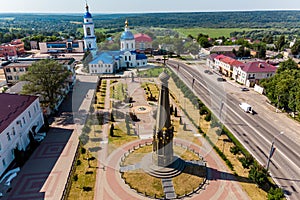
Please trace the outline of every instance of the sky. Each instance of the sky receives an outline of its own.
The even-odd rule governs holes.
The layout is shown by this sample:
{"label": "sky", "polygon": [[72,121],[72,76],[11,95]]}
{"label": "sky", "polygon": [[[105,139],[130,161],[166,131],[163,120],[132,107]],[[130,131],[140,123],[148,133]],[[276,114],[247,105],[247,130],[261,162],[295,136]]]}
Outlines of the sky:
{"label": "sky", "polygon": [[[215,1],[207,0],[134,0],[87,0],[90,7],[90,13],[134,13],[157,12],[185,12],[218,11],[262,10],[300,10],[300,0],[213,0]],[[8,0],[0,0],[1,4],[0,9],[0,13],[18,13],[22,12],[31,13],[83,13],[85,10],[85,0]]]}

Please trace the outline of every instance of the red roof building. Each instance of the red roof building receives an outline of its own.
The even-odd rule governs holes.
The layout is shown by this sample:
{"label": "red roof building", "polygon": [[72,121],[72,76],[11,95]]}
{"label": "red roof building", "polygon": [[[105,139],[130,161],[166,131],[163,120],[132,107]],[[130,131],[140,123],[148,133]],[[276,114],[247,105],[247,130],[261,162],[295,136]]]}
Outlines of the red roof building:
{"label": "red roof building", "polygon": [[248,86],[254,86],[254,85],[259,83],[259,80],[272,77],[276,72],[277,68],[274,66],[265,62],[257,61],[254,62],[244,63],[244,65],[240,66],[234,68],[232,78],[233,78],[238,82],[244,84]]}
{"label": "red roof building", "polygon": [[226,76],[231,77],[233,73],[233,68],[235,67],[242,66],[243,64],[243,63],[230,57],[222,55],[218,55],[215,59],[215,63],[216,67],[219,71],[221,73],[225,75]]}
{"label": "red roof building", "polygon": [[134,36],[136,48],[135,48],[137,52],[149,52],[149,54],[152,50],[152,38],[146,34],[142,33],[137,33],[139,34],[135,34]]}
{"label": "red roof building", "polygon": [[36,134],[43,125],[44,123],[43,117],[39,102],[39,98],[36,96],[20,95],[14,94],[0,93],[0,161],[0,177],[14,159],[14,155],[12,153],[15,148],[17,148],[24,151],[30,142],[30,135],[31,133],[33,138],[35,133]]}
{"label": "red roof building", "polygon": [[12,57],[21,55],[25,53],[24,44],[21,40],[22,39],[16,39],[9,43],[7,43],[0,45],[0,57],[5,57],[9,56]]}

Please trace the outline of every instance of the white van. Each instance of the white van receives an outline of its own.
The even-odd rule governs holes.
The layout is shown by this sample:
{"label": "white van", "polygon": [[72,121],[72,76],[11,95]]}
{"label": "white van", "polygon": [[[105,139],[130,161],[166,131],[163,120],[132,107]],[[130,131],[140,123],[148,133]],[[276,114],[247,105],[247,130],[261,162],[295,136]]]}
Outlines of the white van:
{"label": "white van", "polygon": [[253,110],[251,106],[251,105],[248,104],[244,102],[240,103],[239,105],[245,112],[249,113],[254,114]]}

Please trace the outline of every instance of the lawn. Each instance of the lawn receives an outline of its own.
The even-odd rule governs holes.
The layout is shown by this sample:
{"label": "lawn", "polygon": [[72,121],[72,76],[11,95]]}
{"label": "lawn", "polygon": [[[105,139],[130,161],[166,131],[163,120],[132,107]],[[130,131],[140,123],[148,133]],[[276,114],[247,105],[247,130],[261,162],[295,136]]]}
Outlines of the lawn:
{"label": "lawn", "polygon": [[255,30],[257,29],[243,28],[177,28],[179,29],[174,29],[184,36],[192,35],[193,37],[197,37],[199,33],[205,34],[212,38],[217,38],[221,36],[230,37],[230,33],[234,32],[235,31],[241,32],[242,31],[248,31]]}
{"label": "lawn", "polygon": [[[126,183],[130,185],[134,189],[144,194],[146,193],[151,196],[159,198],[163,197],[162,185],[161,180],[148,175],[148,174],[141,170],[136,170],[123,173],[123,177]],[[191,165],[187,165],[183,172],[183,173],[172,179],[173,181],[175,191],[177,195],[183,195],[192,191],[201,185],[204,180],[206,173],[205,167],[201,166]],[[124,162],[124,166],[135,164],[141,161],[142,158],[148,153],[152,153],[152,145],[146,146],[136,150],[127,157]],[[179,156],[183,159],[188,160],[199,160],[198,156],[192,152],[181,147],[174,145],[174,154]],[[184,185],[181,183],[185,183]]]}
{"label": "lawn", "polygon": [[[187,193],[191,192],[195,189],[199,187],[203,182],[206,175],[206,171],[205,167],[201,166],[193,165],[187,165],[182,173],[176,177],[173,178],[173,184],[175,192],[177,195],[181,196]],[[184,182],[184,186],[183,184]]]}
{"label": "lawn", "polygon": [[152,150],[153,146],[151,145],[147,146],[145,146],[134,151],[134,153],[129,154],[129,156],[125,159],[124,166],[131,165],[133,165],[137,163],[141,162],[142,158],[147,154],[151,152],[152,152]]}
{"label": "lawn", "polygon": [[123,177],[126,183],[128,183],[131,187],[137,191],[150,196],[158,198],[162,198],[164,195],[164,194],[162,186],[161,179],[156,178],[149,175],[143,171],[141,170],[134,170],[136,171],[132,171],[123,173]]}
{"label": "lawn", "polygon": [[159,92],[158,86],[156,84],[152,83],[144,83],[146,82],[142,83],[141,87],[144,88],[145,92],[147,96],[147,99],[151,100],[151,93],[153,98],[154,97],[157,101],[158,100]]}
{"label": "lawn", "polygon": [[127,87],[128,86],[120,82],[117,83],[113,83],[110,87],[110,98],[116,99],[117,100],[124,101],[125,99],[125,98]]}
{"label": "lawn", "polygon": [[160,67],[154,67],[156,68],[152,68],[147,70],[140,70],[138,71],[138,75],[144,77],[151,77],[155,78],[159,76],[160,72],[161,74],[164,69],[165,68]]}
{"label": "lawn", "polygon": [[119,147],[125,144],[138,139],[138,136],[132,134],[133,131],[131,129],[131,135],[128,135],[126,131],[126,126],[125,122],[121,122],[119,123],[115,123],[114,132],[114,136],[109,136],[109,146],[108,153],[110,153],[112,152]]}
{"label": "lawn", "polygon": [[87,158],[91,158],[91,155],[86,152],[86,153],[82,154],[81,152],[81,148],[79,148],[79,157],[75,165],[76,168],[74,174],[71,178],[72,179],[71,188],[69,194],[67,198],[69,200],[76,200],[80,199],[89,200],[93,200],[94,198],[94,189],[96,180],[97,160],[97,159],[90,160],[88,164]]}

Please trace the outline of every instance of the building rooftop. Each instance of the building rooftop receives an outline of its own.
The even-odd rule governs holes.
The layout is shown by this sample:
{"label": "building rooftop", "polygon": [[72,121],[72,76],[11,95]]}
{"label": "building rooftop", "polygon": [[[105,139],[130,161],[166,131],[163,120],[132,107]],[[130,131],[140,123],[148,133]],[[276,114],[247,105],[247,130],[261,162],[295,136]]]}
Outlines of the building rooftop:
{"label": "building rooftop", "polygon": [[152,38],[146,34],[140,33],[136,34],[134,36],[136,42],[152,42]]}
{"label": "building rooftop", "polygon": [[125,31],[121,34],[121,38],[119,39],[124,40],[134,40],[134,36],[132,32],[128,30],[126,31]]}
{"label": "building rooftop", "polygon": [[211,52],[232,52],[232,51],[234,48],[237,52],[238,50],[241,45],[234,45],[232,46],[214,46],[209,48],[208,50]]}
{"label": "building rooftop", "polygon": [[272,65],[265,62],[264,62],[256,61],[258,62],[253,62],[245,63],[242,68],[243,70],[244,71],[249,73],[266,72],[274,72],[278,69],[276,67]]}
{"label": "building rooftop", "polygon": [[38,98],[37,96],[21,95],[14,94],[0,93],[0,133],[2,133],[13,121],[31,105]]}

